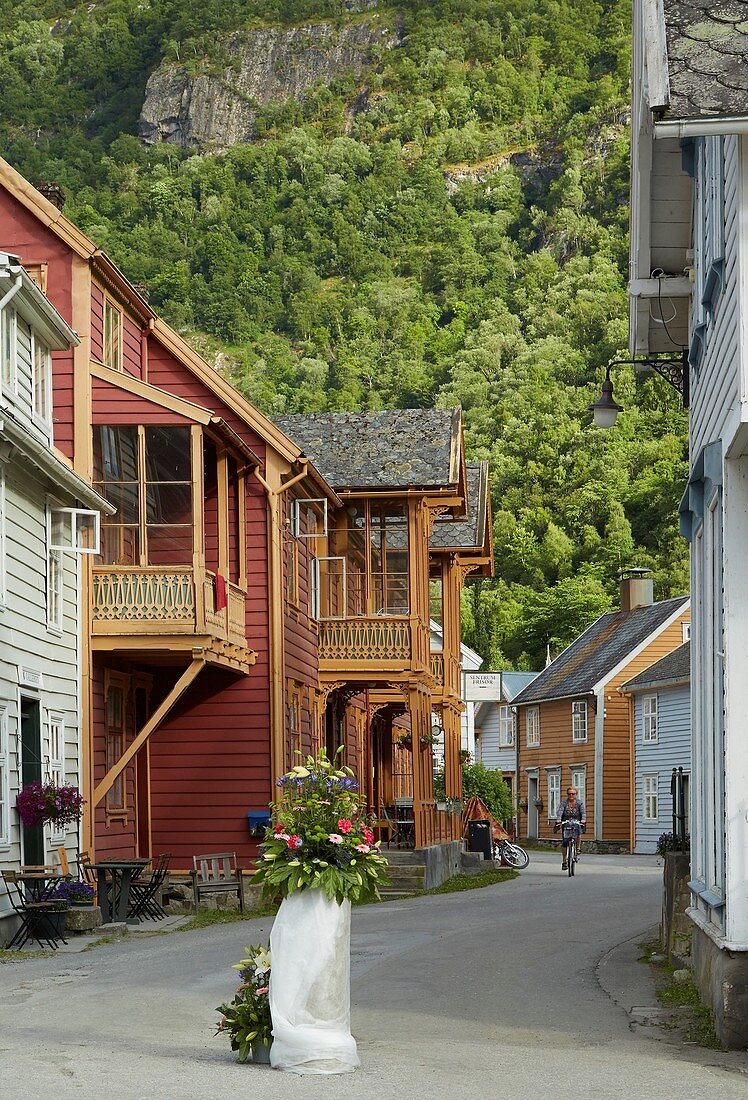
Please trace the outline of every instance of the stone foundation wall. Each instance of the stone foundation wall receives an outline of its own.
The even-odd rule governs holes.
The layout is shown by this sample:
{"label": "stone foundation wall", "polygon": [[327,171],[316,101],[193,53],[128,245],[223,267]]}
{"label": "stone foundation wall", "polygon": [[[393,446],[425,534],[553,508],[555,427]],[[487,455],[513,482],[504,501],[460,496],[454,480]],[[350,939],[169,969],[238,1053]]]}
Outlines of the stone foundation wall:
{"label": "stone foundation wall", "polygon": [[748,1048],[748,953],[734,953],[722,949],[703,931],[694,924],[692,936],[691,963],[702,1000],[713,1009],[715,1020],[715,1028],[720,1039],[729,1049],[742,1050]]}
{"label": "stone foundation wall", "polygon": [[[427,889],[441,885],[445,881],[461,872],[463,841],[451,841],[418,850],[418,856],[422,855],[426,870],[424,886]],[[486,866],[490,867],[492,863],[488,862]]]}
{"label": "stone foundation wall", "polygon": [[689,853],[667,852],[664,859],[663,880],[662,937],[662,946],[670,964],[680,968],[688,966],[690,962],[692,923],[685,913],[691,902],[688,882],[690,878],[690,857]]}

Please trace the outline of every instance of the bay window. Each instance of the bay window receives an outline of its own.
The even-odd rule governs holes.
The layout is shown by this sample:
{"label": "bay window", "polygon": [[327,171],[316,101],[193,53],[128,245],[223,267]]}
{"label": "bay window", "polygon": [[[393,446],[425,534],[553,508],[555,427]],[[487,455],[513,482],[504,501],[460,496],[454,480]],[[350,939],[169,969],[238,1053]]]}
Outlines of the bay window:
{"label": "bay window", "polygon": [[367,616],[405,616],[410,612],[408,560],[409,554],[408,515],[407,504],[395,502],[378,503],[360,500],[346,508],[335,534],[335,551],[337,556],[345,559],[346,617]]}

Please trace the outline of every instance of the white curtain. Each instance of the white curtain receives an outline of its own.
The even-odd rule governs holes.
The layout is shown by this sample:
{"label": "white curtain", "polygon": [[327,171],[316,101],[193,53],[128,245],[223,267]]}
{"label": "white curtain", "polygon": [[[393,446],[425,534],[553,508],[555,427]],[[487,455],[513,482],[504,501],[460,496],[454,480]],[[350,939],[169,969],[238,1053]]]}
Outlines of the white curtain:
{"label": "white curtain", "polygon": [[328,899],[320,889],[301,890],[283,901],[274,922],[270,939],[272,964],[269,996],[273,1025],[272,1068],[303,1074],[334,1074],[351,1072],[360,1065],[350,1027],[350,901],[340,904]]}

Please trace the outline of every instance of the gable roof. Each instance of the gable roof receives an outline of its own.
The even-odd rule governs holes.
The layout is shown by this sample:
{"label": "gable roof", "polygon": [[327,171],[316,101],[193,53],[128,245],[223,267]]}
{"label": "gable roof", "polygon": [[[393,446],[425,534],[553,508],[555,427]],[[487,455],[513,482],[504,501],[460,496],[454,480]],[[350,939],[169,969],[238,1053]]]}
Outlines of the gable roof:
{"label": "gable roof", "polygon": [[748,113],[748,0],[662,0],[662,15],[658,14],[658,22],[664,18],[667,76],[668,102],[661,107],[662,117],[668,121],[743,116]]}
{"label": "gable roof", "polygon": [[466,478],[468,515],[464,520],[456,520],[448,518],[436,518],[429,541],[430,549],[482,549],[485,544],[489,482],[488,473],[488,462],[466,463],[467,474]]}
{"label": "gable roof", "polygon": [[618,667],[651,636],[660,630],[670,618],[683,610],[688,603],[690,597],[684,596],[639,607],[627,612],[620,611],[604,613],[546,668],[513,700],[517,704],[533,703],[584,695],[593,692],[597,684]]}
{"label": "gable roof", "polygon": [[306,415],[297,414],[274,418],[280,429],[296,442],[335,489],[364,489],[442,488],[459,485],[462,435],[461,411],[457,408],[448,410],[432,409],[393,410],[374,412],[325,412]]}
{"label": "gable roof", "polygon": [[635,691],[656,686],[665,686],[669,684],[685,684],[690,682],[690,640],[682,645],[621,686],[621,691]]}

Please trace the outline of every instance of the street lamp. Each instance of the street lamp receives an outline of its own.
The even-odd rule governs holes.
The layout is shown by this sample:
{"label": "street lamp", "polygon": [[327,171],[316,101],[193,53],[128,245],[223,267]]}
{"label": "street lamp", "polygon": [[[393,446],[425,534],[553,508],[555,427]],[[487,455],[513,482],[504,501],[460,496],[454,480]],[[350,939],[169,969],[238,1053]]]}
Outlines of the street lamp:
{"label": "street lamp", "polygon": [[606,366],[606,373],[599,399],[589,406],[595,425],[603,429],[610,429],[615,425],[618,415],[624,408],[613,399],[613,387],[610,377],[611,368],[618,365],[628,365],[641,372],[652,371],[667,381],[681,396],[684,408],[689,408],[689,378],[687,356],[685,349],[680,359],[664,360],[651,359],[635,360],[614,360]]}

